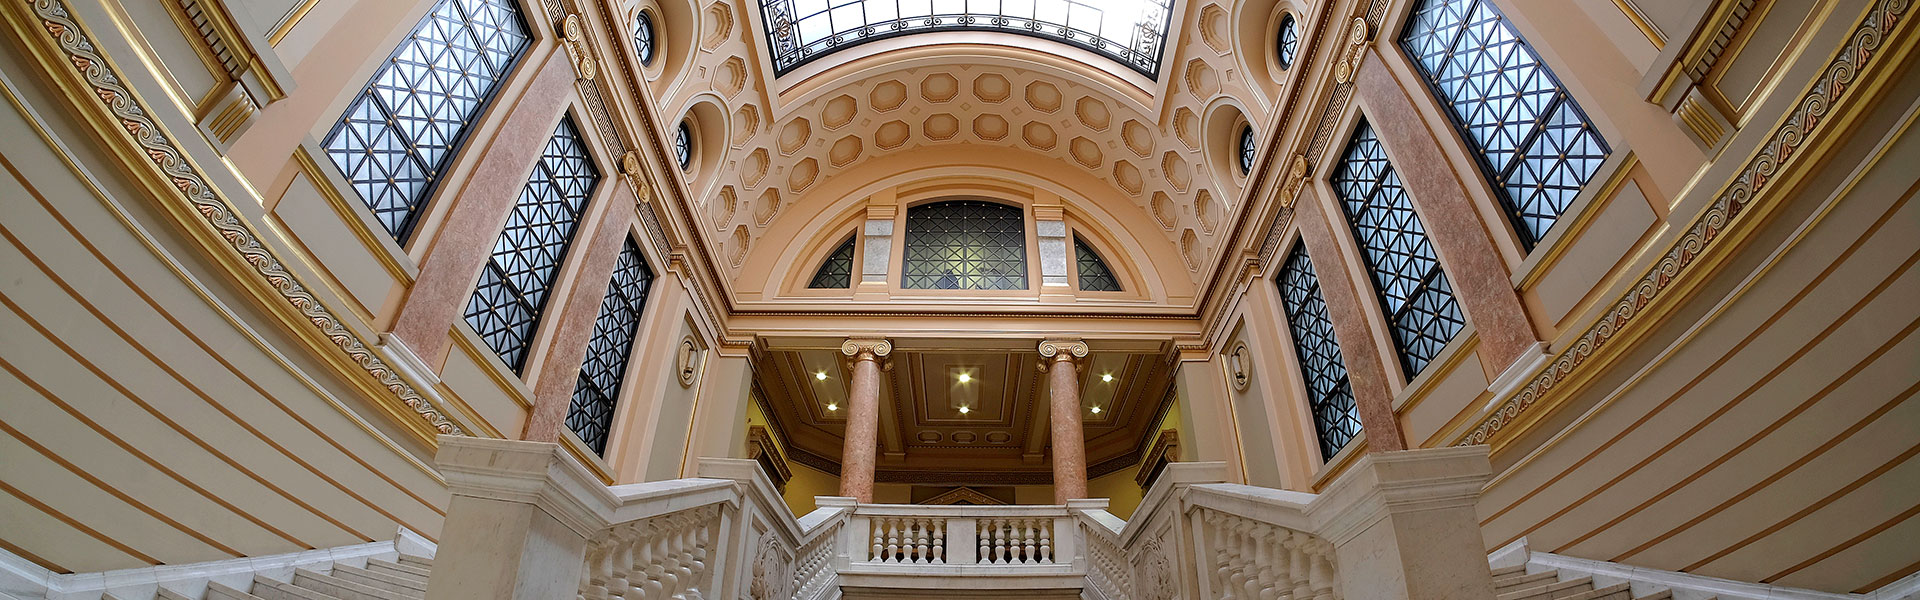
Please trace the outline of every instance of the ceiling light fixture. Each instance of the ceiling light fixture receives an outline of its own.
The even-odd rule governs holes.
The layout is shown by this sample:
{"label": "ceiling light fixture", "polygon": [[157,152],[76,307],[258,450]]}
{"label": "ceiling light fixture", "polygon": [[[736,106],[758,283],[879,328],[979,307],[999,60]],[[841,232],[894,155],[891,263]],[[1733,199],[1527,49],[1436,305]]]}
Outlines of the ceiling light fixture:
{"label": "ceiling light fixture", "polygon": [[1090,408],[1090,412],[1094,414],[1099,414],[1102,412],[1102,408],[1098,406],[1094,406]]}
{"label": "ceiling light fixture", "polygon": [[1101,376],[1101,380],[1106,383],[1110,383],[1115,379],[1111,373],[1103,373]]}
{"label": "ceiling light fixture", "polygon": [[822,371],[816,372],[815,377],[818,380],[827,380],[827,375],[824,370]]}
{"label": "ceiling light fixture", "polygon": [[970,407],[966,406],[961,406],[958,410],[959,413],[964,415],[970,413]]}
{"label": "ceiling light fixture", "polygon": [[837,411],[838,407],[837,403],[830,403],[825,407],[830,411]]}
{"label": "ceiling light fixture", "polygon": [[957,379],[961,383],[969,383],[972,379],[970,373],[963,372],[958,375]]}

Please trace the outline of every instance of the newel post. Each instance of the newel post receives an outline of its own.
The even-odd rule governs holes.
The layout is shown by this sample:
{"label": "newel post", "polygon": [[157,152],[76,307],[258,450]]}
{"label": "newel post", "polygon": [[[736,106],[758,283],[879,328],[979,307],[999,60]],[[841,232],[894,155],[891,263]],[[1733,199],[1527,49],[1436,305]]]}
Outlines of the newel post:
{"label": "newel post", "polygon": [[1363,457],[1316,501],[1333,509],[1320,533],[1332,544],[1343,597],[1376,600],[1482,600],[1493,597],[1492,580],[1475,505],[1492,471],[1485,446],[1372,453]]}
{"label": "newel post", "polygon": [[442,435],[438,440],[437,467],[447,481],[451,496],[426,600],[542,600],[577,597],[590,529],[583,502],[602,484],[556,444]]}

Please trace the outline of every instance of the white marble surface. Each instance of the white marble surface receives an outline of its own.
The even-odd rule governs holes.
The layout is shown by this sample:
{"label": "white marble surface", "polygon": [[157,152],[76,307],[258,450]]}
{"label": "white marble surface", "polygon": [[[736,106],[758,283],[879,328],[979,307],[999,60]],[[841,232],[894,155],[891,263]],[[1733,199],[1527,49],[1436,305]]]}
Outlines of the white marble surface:
{"label": "white marble surface", "polygon": [[192,597],[202,597],[209,582],[217,582],[243,590],[248,589],[256,574],[280,580],[290,580],[295,569],[326,570],[337,564],[364,567],[368,559],[394,560],[399,554],[433,557],[437,549],[433,544],[411,531],[401,529],[394,540],[275,555],[91,573],[67,574],[53,573],[19,556],[0,550],[0,600],[96,600],[109,593],[120,600],[145,600],[153,598],[160,587]]}

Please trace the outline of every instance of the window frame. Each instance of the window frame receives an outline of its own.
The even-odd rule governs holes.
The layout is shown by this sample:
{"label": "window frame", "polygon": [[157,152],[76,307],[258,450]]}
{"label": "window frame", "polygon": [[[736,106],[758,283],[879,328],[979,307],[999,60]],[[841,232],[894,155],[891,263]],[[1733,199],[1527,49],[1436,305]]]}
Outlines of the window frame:
{"label": "window frame", "polygon": [[[1105,38],[1101,35],[1102,45],[1087,43],[1071,37],[1047,34],[1022,28],[972,25],[968,23],[929,25],[918,28],[903,27],[899,23],[910,19],[898,19],[864,25],[870,30],[882,27],[890,28],[887,32],[858,35],[854,41],[829,43],[824,49],[802,54],[796,59],[787,61],[775,32],[775,8],[769,3],[784,2],[791,4],[791,0],[755,0],[753,9],[757,11],[769,65],[773,66],[775,78],[790,74],[813,62],[846,50],[877,41],[920,34],[954,31],[1001,33],[1037,38],[1087,51],[1120,65],[1153,81],[1159,81],[1159,73],[1167,68],[1167,47],[1173,36],[1174,15],[1181,7],[1179,0],[1165,0],[1165,12],[1151,65],[1143,65],[1104,49]],[[1021,17],[1004,17],[998,14],[979,13],[975,14],[938,14],[929,18],[949,18],[966,21],[970,19],[989,18],[1027,20]],[[836,37],[853,34],[854,28],[829,35]],[[1038,23],[1038,27],[1062,27],[1054,23]],[[796,18],[803,21],[821,13]]]}
{"label": "window frame", "polygon": [[573,419],[576,399],[581,392],[587,363],[595,358],[591,355],[593,343],[598,340],[600,313],[596,311],[594,332],[589,338],[587,352],[575,376],[575,389],[569,397],[568,410],[562,426],[588,449],[596,451],[602,460],[607,460],[607,450],[611,448],[623,408],[629,404],[625,399],[636,385],[636,356],[643,347],[649,317],[657,311],[651,310],[657,301],[653,288],[662,275],[648,255],[647,246],[632,230],[625,232],[621,250],[615,261],[614,270],[609,276],[602,298],[601,309],[605,309],[605,297],[613,292],[614,277],[618,277],[619,259],[630,246],[637,256],[637,264],[647,275],[647,284],[641,295],[632,323],[633,330],[627,342],[626,355],[622,358],[611,393],[605,393],[605,400],[611,404],[607,414],[608,421],[600,448],[595,449],[590,441],[581,436],[567,422]]}

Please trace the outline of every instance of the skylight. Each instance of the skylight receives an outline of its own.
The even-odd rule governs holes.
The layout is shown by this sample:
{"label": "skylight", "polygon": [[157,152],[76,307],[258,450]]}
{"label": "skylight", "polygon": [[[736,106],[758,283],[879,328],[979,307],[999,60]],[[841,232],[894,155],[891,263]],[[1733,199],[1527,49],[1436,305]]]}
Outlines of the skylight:
{"label": "skylight", "polygon": [[1028,35],[1074,45],[1106,56],[1148,77],[1157,79],[1164,43],[1170,25],[1172,0],[760,0],[775,73],[780,76],[832,52],[875,40],[917,33],[959,30],[982,30]]}

